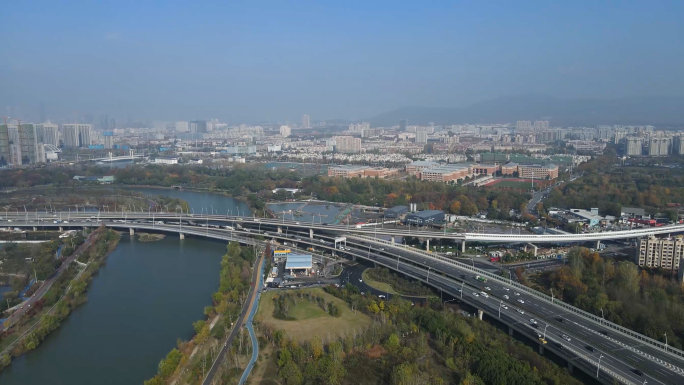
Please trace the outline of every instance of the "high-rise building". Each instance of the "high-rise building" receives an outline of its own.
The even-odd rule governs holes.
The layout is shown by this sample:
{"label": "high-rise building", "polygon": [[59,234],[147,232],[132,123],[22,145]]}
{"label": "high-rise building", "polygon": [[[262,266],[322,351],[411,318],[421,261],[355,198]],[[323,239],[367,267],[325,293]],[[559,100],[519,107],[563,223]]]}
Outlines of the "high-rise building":
{"label": "high-rise building", "polygon": [[361,138],[356,138],[352,136],[334,136],[333,139],[334,139],[337,152],[346,153],[361,153]]}
{"label": "high-rise building", "polygon": [[59,145],[59,134],[58,125],[54,124],[49,121],[44,122],[46,123],[40,123],[35,125],[37,137],[37,141],[40,143],[51,144],[57,146]]}
{"label": "high-rise building", "polygon": [[21,147],[22,159],[22,163],[27,163],[34,164],[38,162],[38,152],[37,148],[38,144],[35,126],[32,124],[23,124],[18,127],[19,139],[19,143]]}
{"label": "high-rise building", "polygon": [[399,127],[400,131],[405,131],[407,130],[408,122],[406,119],[401,119],[399,122]]}
{"label": "high-rise building", "polygon": [[649,156],[665,156],[669,155],[669,149],[670,139],[662,137],[652,137],[649,141]]}
{"label": "high-rise building", "polygon": [[0,166],[4,166],[10,163],[10,145],[9,138],[8,125],[3,123],[0,127]]}
{"label": "high-rise building", "polygon": [[625,155],[628,156],[642,156],[642,138],[638,137],[628,137],[623,139],[624,143]]}
{"label": "high-rise building", "polygon": [[107,149],[112,149],[114,144],[114,140],[113,131],[104,131],[103,134],[104,148]]}
{"label": "high-rise building", "polygon": [[640,241],[637,253],[639,267],[660,268],[677,271],[679,267],[681,260],[684,256],[684,240],[681,238],[670,238],[660,239],[652,236]]}
{"label": "high-rise building", "polygon": [[197,120],[195,121],[191,121],[190,124],[189,128],[191,133],[207,133],[207,124],[206,120]]}
{"label": "high-rise building", "polygon": [[284,137],[289,137],[291,134],[291,129],[289,126],[286,125],[280,126],[279,132],[280,130],[280,135]]}
{"label": "high-rise building", "polygon": [[356,124],[350,124],[348,130],[349,132],[360,133],[364,130],[370,129],[370,123],[364,122]]}
{"label": "high-rise building", "polygon": [[47,159],[46,156],[45,145],[42,143],[38,143],[37,147],[36,158],[36,162],[39,163],[46,163]]}
{"label": "high-rise building", "polygon": [[613,143],[616,144],[620,143],[620,142],[627,134],[626,130],[622,129],[618,129],[614,131],[614,138]]}
{"label": "high-rise building", "polygon": [[189,123],[186,121],[179,121],[175,123],[175,128],[176,132],[184,133],[189,131]]}
{"label": "high-rise building", "polygon": [[684,142],[683,138],[681,134],[672,137],[672,154],[675,155],[684,155]]}
{"label": "high-rise building", "polygon": [[92,134],[91,136],[92,126],[89,124],[63,124],[62,126],[64,142],[64,147],[87,147],[92,144]]}
{"label": "high-rise building", "polygon": [[415,143],[426,144],[428,140],[428,135],[427,131],[423,130],[419,130],[416,132]]}
{"label": "high-rise building", "polygon": [[302,120],[302,127],[305,128],[311,128],[310,125],[310,116],[308,115],[303,115]]}
{"label": "high-rise building", "polygon": [[537,131],[546,130],[550,129],[549,128],[549,122],[547,121],[535,121],[534,124],[533,129]]}
{"label": "high-rise building", "polygon": [[531,130],[532,128],[532,122],[530,121],[517,121],[516,125],[516,129],[519,130]]}
{"label": "high-rise building", "polygon": [[17,166],[22,164],[23,163],[22,158],[21,146],[17,143],[18,144],[10,144],[9,147],[9,152],[10,156],[9,160],[9,164],[15,165]]}

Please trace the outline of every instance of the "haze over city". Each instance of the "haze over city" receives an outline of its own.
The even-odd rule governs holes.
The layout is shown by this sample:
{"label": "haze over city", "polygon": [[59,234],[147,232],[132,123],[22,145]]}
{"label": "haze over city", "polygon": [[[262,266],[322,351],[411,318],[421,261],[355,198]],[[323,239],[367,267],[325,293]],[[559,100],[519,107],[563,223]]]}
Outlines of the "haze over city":
{"label": "haze over city", "polygon": [[24,1],[5,4],[0,36],[5,58],[0,66],[0,106],[18,107],[20,118],[37,120],[40,102],[44,103],[49,119],[69,119],[75,115],[104,113],[121,118],[173,120],[214,117],[233,124],[296,121],[305,113],[316,119],[366,119],[397,108],[413,106],[434,107],[461,107],[499,97],[538,94],[565,99],[610,99],[651,96],[681,96],[684,83],[681,16],[684,12],[682,2],[624,1],[610,4],[591,1],[576,1],[558,5],[545,2],[406,2],[282,3],[167,2],[142,4],[130,1],[101,4]]}

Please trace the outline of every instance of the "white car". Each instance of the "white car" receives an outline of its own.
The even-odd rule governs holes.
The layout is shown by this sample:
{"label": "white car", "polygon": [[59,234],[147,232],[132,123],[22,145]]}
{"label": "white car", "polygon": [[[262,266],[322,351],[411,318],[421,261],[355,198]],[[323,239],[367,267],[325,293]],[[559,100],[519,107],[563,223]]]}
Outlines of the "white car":
{"label": "white car", "polygon": [[479,297],[479,294],[475,292],[471,293],[474,295],[472,296]]}
{"label": "white car", "polygon": [[501,308],[508,310],[508,306],[503,304],[502,303]]}
{"label": "white car", "polygon": [[504,295],[503,298],[508,300],[509,298],[509,296],[508,295]]}
{"label": "white car", "polygon": [[359,282],[363,282],[362,279],[359,279]]}
{"label": "white car", "polygon": [[491,289],[492,288],[488,287],[483,288],[488,291],[491,291]]}
{"label": "white car", "polygon": [[523,301],[525,300],[520,299],[517,300],[517,301],[522,304],[526,303]]}
{"label": "white car", "polygon": [[516,292],[514,293],[516,296],[520,296],[520,294]]}
{"label": "white car", "polygon": [[267,236],[268,234],[269,236],[268,232],[264,232],[263,234]]}
{"label": "white car", "polygon": [[488,298],[488,294],[484,292],[480,292],[480,295],[486,298]]}
{"label": "white car", "polygon": [[510,291],[510,289],[506,287],[503,287],[503,290],[508,291]]}
{"label": "white car", "polygon": [[532,324],[537,324],[537,321],[535,319],[531,319],[528,321]]}
{"label": "white car", "polygon": [[380,294],[382,295],[378,295],[378,298],[383,299],[387,298],[385,297],[387,296]]}
{"label": "white car", "polygon": [[563,333],[562,338],[565,340],[569,342],[571,341],[571,338],[568,336],[564,334]]}
{"label": "white car", "polygon": [[521,314],[525,314],[526,313],[522,310],[520,309],[517,309],[517,312]]}

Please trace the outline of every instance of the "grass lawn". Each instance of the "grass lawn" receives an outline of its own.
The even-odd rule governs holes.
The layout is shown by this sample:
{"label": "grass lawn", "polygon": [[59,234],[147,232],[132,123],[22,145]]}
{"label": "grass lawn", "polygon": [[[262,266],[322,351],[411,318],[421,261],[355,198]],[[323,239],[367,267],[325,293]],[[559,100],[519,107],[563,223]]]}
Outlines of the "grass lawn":
{"label": "grass lawn", "polygon": [[371,321],[369,317],[359,312],[354,314],[344,301],[326,293],[320,288],[297,290],[304,292],[310,292],[324,298],[326,302],[333,302],[341,309],[341,317],[330,316],[313,303],[309,303],[308,300],[298,300],[295,308],[290,310],[290,315],[296,320],[280,320],[273,317],[274,306],[273,299],[280,291],[269,291],[263,294],[259,303],[259,308],[256,315],[256,321],[269,324],[278,329],[284,330],[289,337],[302,341],[306,341],[317,335],[325,336],[329,335],[343,335],[356,329],[360,329],[370,325]]}
{"label": "grass lawn", "polygon": [[392,294],[398,295],[398,293],[394,290],[390,284],[382,282],[375,281],[369,278],[367,273],[369,269],[365,269],[362,274],[362,278],[367,285],[373,288],[387,293]]}

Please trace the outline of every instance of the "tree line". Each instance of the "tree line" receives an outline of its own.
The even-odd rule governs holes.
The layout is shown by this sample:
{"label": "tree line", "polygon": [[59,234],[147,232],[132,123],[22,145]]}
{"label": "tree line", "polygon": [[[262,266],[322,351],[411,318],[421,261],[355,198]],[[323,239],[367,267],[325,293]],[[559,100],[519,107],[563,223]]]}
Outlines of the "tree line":
{"label": "tree line", "polygon": [[[264,337],[275,349],[278,381],[288,385],[313,384],[381,384],[404,385],[417,384],[440,385],[450,383],[467,385],[486,384],[580,384],[564,370],[538,354],[532,349],[511,339],[508,335],[473,317],[468,318],[446,310],[440,300],[413,305],[397,296],[386,302],[369,295],[362,296],[354,285],[347,285],[343,288],[325,287],[326,292],[346,301],[352,308],[370,315],[374,321],[370,327],[336,337],[315,336],[307,342],[302,343],[289,338],[284,331],[271,329],[265,325],[259,325]],[[375,312],[372,308],[379,303],[382,310]]]}
{"label": "tree line", "polygon": [[618,261],[608,258],[601,258],[597,252],[591,252],[585,248],[572,248],[568,254],[568,266],[564,266],[557,270],[543,273],[538,281],[544,291],[549,292],[553,289],[555,297],[608,320],[657,340],[664,342],[666,333],[670,345],[681,349],[684,341],[684,290],[671,274],[668,278],[661,271],[641,269],[631,261]]}

